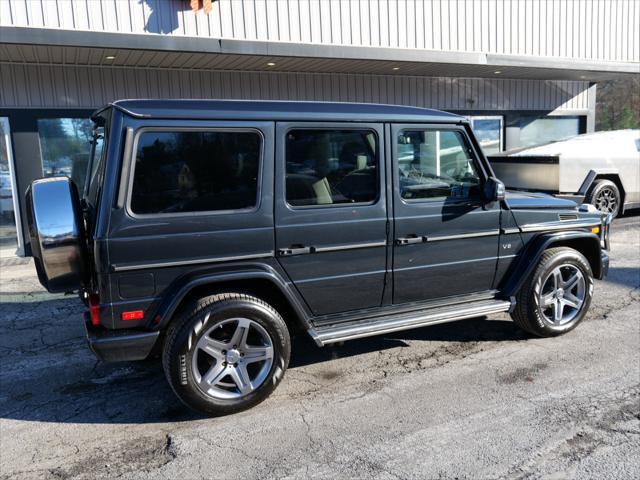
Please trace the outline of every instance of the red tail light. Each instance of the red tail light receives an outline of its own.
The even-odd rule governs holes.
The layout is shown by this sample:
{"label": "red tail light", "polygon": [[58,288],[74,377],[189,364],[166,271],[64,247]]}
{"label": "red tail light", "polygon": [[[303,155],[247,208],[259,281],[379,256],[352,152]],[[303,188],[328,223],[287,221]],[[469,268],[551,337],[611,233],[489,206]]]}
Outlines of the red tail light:
{"label": "red tail light", "polygon": [[144,318],[144,311],[142,310],[138,310],[134,311],[128,311],[122,312],[121,317],[122,320],[125,321],[140,320]]}
{"label": "red tail light", "polygon": [[100,326],[99,311],[99,297],[96,295],[89,295],[89,305],[91,322],[93,326]]}

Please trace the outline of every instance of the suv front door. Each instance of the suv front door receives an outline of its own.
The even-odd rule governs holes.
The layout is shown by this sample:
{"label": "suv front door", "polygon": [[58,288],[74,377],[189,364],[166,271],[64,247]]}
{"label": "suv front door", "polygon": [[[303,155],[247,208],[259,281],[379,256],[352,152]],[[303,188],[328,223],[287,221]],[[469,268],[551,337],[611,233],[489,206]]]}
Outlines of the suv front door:
{"label": "suv front door", "polygon": [[397,304],[483,292],[491,289],[497,261],[500,220],[500,207],[498,203],[488,206],[483,201],[482,188],[486,176],[464,128],[460,126],[440,126],[392,125],[391,136],[393,159],[392,169],[394,177],[394,233],[393,268],[394,285],[393,302]]}
{"label": "suv front door", "polygon": [[379,306],[382,302],[387,264],[387,214],[384,173],[383,128],[381,124],[331,123],[277,123],[275,206],[276,240],[276,253],[278,260],[306,302],[314,316],[318,316]]}

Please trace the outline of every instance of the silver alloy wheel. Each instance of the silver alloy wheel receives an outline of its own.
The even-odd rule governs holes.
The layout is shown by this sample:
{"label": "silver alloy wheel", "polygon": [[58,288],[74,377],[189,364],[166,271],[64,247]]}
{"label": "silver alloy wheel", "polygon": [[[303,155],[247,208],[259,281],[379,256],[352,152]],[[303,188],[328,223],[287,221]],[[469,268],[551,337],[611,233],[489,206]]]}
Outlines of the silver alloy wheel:
{"label": "silver alloy wheel", "polygon": [[615,191],[609,187],[605,186],[599,191],[595,200],[595,206],[602,212],[607,213],[611,213],[615,212],[618,206],[618,200]]}
{"label": "silver alloy wheel", "polygon": [[267,378],[272,366],[274,352],[272,339],[264,328],[257,322],[244,318],[232,318],[216,324],[201,336],[196,345],[192,360],[192,372],[201,391],[207,395],[220,399],[238,399],[256,390]]}
{"label": "silver alloy wheel", "polygon": [[545,279],[542,284],[542,288],[539,295],[539,302],[545,319],[556,326],[564,325],[572,321],[580,312],[586,297],[586,283],[582,272],[574,265],[567,264],[556,267],[552,270]]}

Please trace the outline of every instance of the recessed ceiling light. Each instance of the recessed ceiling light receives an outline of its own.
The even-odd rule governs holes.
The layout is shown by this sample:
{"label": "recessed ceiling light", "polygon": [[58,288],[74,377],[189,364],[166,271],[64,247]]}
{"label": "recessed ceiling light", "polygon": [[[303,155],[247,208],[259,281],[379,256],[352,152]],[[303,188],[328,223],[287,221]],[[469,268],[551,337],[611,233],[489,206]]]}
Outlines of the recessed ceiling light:
{"label": "recessed ceiling light", "polygon": [[499,70],[496,71],[494,71],[494,74],[500,74],[503,72]]}
{"label": "recessed ceiling light", "polygon": [[267,66],[274,66],[277,64],[273,62],[269,62],[268,61]]}
{"label": "recessed ceiling light", "polygon": [[397,71],[401,68],[399,67],[393,67],[394,72],[395,71]]}
{"label": "recessed ceiling light", "polygon": [[580,77],[581,79],[585,79],[588,78],[584,75],[581,75]]}
{"label": "recessed ceiling light", "polygon": [[107,60],[114,60],[115,58],[115,56],[111,55],[109,55],[104,58]]}

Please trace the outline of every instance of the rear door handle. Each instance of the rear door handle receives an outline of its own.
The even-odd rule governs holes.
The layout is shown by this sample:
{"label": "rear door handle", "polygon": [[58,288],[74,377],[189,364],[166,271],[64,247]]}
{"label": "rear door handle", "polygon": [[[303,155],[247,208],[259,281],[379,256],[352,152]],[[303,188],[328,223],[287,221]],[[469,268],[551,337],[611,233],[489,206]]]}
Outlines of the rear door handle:
{"label": "rear door handle", "polygon": [[396,245],[402,245],[417,244],[422,243],[426,241],[426,237],[413,234],[412,234],[405,237],[400,237],[395,240]]}
{"label": "rear door handle", "polygon": [[300,245],[293,245],[287,248],[282,248],[278,250],[278,255],[283,256],[290,256],[308,254],[313,253],[315,247],[308,247]]}

